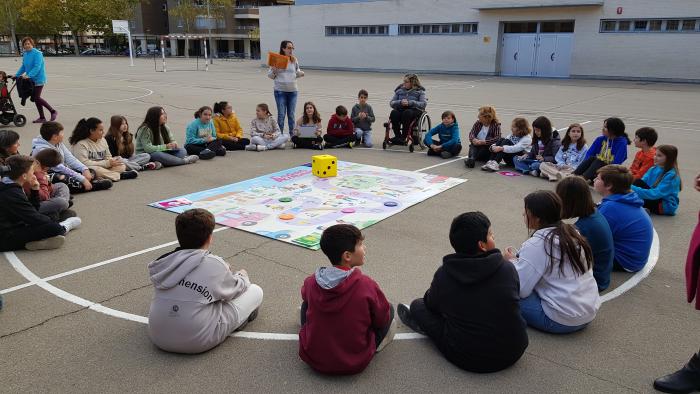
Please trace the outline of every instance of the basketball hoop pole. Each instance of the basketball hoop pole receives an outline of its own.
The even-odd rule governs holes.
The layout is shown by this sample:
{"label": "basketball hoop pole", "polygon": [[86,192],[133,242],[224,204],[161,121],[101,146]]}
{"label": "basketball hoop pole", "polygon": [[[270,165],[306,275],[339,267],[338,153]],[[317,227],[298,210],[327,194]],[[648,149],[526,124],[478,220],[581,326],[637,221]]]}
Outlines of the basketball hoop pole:
{"label": "basketball hoop pole", "polygon": [[164,39],[165,38],[161,37],[161,51],[163,68],[163,72],[167,72],[166,66],[165,53],[165,46]]}
{"label": "basketball hoop pole", "polygon": [[208,53],[207,40],[206,38],[202,41],[204,41],[204,53],[205,67],[205,71],[208,71],[209,62],[208,57]]}

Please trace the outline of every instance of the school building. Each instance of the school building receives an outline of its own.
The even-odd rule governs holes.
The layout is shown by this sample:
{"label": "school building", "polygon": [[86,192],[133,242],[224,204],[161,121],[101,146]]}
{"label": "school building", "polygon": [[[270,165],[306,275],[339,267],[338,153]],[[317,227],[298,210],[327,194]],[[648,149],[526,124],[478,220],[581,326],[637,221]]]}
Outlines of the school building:
{"label": "school building", "polygon": [[495,0],[389,0],[345,3],[267,7],[260,7],[260,31],[262,60],[268,51],[278,51],[280,40],[293,40],[302,67],[341,70],[400,71],[532,77],[541,77],[661,80],[700,82],[700,1],[696,0]]}

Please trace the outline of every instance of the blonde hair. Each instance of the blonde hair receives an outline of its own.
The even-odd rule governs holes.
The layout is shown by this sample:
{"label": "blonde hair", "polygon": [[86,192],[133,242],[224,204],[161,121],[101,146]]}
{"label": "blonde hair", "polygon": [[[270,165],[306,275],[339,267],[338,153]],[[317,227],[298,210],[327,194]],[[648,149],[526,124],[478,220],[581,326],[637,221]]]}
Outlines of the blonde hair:
{"label": "blonde hair", "polygon": [[412,88],[422,88],[422,86],[420,83],[418,76],[415,74],[407,74],[404,76],[404,80],[408,80],[412,85]]}
{"label": "blonde hair", "polygon": [[490,123],[500,123],[497,117],[496,111],[494,107],[492,106],[483,106],[479,108],[478,112],[478,116],[490,119]]}

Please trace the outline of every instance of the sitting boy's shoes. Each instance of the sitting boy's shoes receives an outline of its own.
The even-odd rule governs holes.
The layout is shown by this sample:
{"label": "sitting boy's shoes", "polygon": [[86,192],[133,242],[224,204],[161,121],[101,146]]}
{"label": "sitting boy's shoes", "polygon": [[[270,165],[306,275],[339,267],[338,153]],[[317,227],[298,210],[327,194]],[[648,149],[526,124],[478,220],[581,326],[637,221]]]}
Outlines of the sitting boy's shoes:
{"label": "sitting boy's shoes", "polygon": [[199,156],[195,155],[188,155],[183,159],[185,162],[185,164],[192,164],[198,161],[199,160]]}
{"label": "sitting boy's shoes", "polygon": [[668,393],[689,393],[700,390],[700,373],[692,370],[687,365],[674,373],[661,377],[655,380],[653,385],[656,390]]}
{"label": "sitting boy's shoes", "polygon": [[93,188],[91,189],[94,191],[106,190],[111,188],[113,184],[111,180],[105,179],[97,179],[99,180],[94,180],[92,183]]}
{"label": "sitting boy's shoes", "polygon": [[203,149],[198,155],[200,159],[204,160],[208,160],[213,159],[216,155],[217,154],[213,151],[209,149]]}
{"label": "sitting boy's shoes", "polygon": [[256,149],[259,152],[266,151],[267,149],[267,147],[263,145],[258,145],[257,144]]}
{"label": "sitting boy's shoes", "polygon": [[159,162],[149,162],[142,168],[145,170],[157,170],[162,168],[162,164]]}
{"label": "sitting boy's shoes", "polygon": [[242,331],[247,325],[249,323],[253,321],[257,318],[259,309],[255,309],[249,316],[247,320],[237,328],[236,329],[235,331]]}
{"label": "sitting boy's shoes", "polygon": [[61,235],[40,240],[29,242],[25,244],[25,249],[30,251],[43,250],[57,249],[61,247],[65,242],[65,237]]}
{"label": "sitting boy's shoes", "polygon": [[137,178],[138,174],[137,171],[131,170],[123,172],[120,174],[120,178],[121,180],[125,180]]}
{"label": "sitting boy's shoes", "polygon": [[65,228],[66,232],[67,233],[77,228],[81,225],[82,221],[79,217],[75,216],[77,217],[72,217],[68,218],[61,222],[59,224]]}
{"label": "sitting boy's shoes", "polygon": [[70,209],[66,209],[59,214],[57,218],[59,222],[61,222],[69,218],[76,217],[77,215],[78,214],[74,211]]}
{"label": "sitting boy's shoes", "polygon": [[447,151],[442,151],[440,154],[440,156],[444,159],[449,159],[449,158],[453,157],[452,153],[451,153]]}
{"label": "sitting boy's shoes", "polygon": [[474,168],[475,166],[475,160],[472,158],[467,158],[465,161],[465,166],[468,168]]}
{"label": "sitting boy's shoes", "polygon": [[354,145],[354,142],[348,142],[347,147],[350,149],[352,149]]}
{"label": "sitting boy's shoes", "polygon": [[388,344],[392,342],[396,333],[396,328],[397,324],[396,322],[396,318],[393,318],[390,324],[389,330],[384,338],[376,349],[376,353],[378,353],[382,351]]}
{"label": "sitting boy's shoes", "polygon": [[407,305],[403,304],[399,304],[397,308],[398,315],[402,323],[417,333],[424,335],[425,334],[418,324],[413,319],[411,315],[410,309]]}
{"label": "sitting boy's shoes", "polygon": [[322,143],[318,143],[313,146],[313,149],[319,150],[323,150],[324,148],[323,144]]}
{"label": "sitting boy's shoes", "polygon": [[73,199],[71,198],[68,203],[68,208],[71,208],[74,204]]}

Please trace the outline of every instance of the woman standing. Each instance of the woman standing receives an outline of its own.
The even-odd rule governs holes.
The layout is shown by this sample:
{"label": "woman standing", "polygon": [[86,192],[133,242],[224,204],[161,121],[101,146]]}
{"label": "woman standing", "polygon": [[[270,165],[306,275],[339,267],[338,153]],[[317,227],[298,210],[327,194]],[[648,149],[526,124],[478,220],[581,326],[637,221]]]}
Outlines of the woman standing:
{"label": "woman standing", "polygon": [[277,122],[282,133],[284,130],[284,120],[286,114],[290,132],[294,129],[295,119],[295,109],[298,91],[296,79],[304,76],[304,72],[300,68],[297,58],[293,56],[294,45],[291,41],[285,40],[280,43],[280,54],[289,57],[287,68],[283,69],[271,67],[268,72],[268,77],[274,80],[274,95],[277,108]]}
{"label": "woman standing", "polygon": [[37,108],[40,117],[32,122],[35,123],[43,123],[47,120],[44,114],[44,107],[49,110],[51,115],[50,120],[55,121],[57,117],[58,113],[55,109],[50,106],[48,102],[41,97],[42,92],[47,79],[43,54],[38,50],[34,48],[34,40],[30,37],[25,37],[21,40],[24,51],[22,64],[15,76],[30,80],[34,83],[34,87],[32,96]]}

